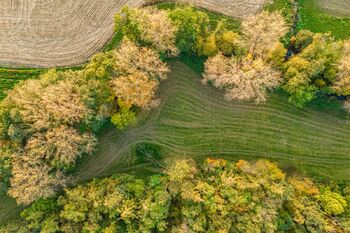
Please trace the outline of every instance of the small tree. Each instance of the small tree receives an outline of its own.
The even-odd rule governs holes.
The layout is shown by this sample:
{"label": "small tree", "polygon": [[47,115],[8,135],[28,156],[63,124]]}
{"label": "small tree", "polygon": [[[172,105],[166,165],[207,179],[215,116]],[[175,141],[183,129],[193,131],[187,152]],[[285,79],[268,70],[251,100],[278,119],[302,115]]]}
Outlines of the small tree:
{"label": "small tree", "polygon": [[119,129],[122,130],[126,128],[127,126],[136,122],[136,116],[134,112],[130,110],[130,106],[122,102],[124,101],[118,100],[119,111],[117,113],[113,114],[111,118],[111,122]]}
{"label": "small tree", "polygon": [[[338,68],[339,60],[342,54],[343,44],[341,41],[337,41],[329,34],[314,34],[312,39],[309,39],[309,34],[305,32],[299,32],[308,35],[302,37],[306,37],[306,39],[300,39],[301,46],[302,50],[290,58],[284,65],[282,69],[284,73],[284,80],[285,78],[284,89],[292,96],[288,99],[298,106],[302,107],[303,106],[312,100],[320,93],[326,93],[331,91],[330,85],[335,82],[336,78],[342,76],[341,72],[338,74]],[[340,93],[342,82],[346,82],[344,79],[334,86]],[[346,61],[343,59],[343,65],[346,65]]]}
{"label": "small tree", "polygon": [[218,42],[218,46],[220,50],[224,55],[229,56],[233,55],[240,56],[246,53],[246,51],[245,46],[246,48],[245,42],[244,42],[239,34],[232,31],[224,31],[220,36],[219,34]]}
{"label": "small tree", "polygon": [[350,95],[350,41],[345,41],[344,44],[343,51],[342,55],[338,64],[338,71],[336,79],[336,81],[333,86],[333,88],[336,93],[336,94],[345,96]]}
{"label": "small tree", "polygon": [[178,30],[176,34],[176,44],[178,48],[179,48],[181,52],[193,52],[201,54],[203,49],[203,45],[208,35],[208,25],[210,24],[210,20],[207,14],[196,10],[192,7],[178,7],[171,11],[170,10],[169,16],[173,23],[177,26]]}

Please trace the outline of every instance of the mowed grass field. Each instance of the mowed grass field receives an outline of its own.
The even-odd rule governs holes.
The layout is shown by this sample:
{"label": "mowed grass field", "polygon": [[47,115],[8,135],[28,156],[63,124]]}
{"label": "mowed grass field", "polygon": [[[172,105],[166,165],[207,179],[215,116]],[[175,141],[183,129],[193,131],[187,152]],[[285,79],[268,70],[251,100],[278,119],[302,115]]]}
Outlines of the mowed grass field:
{"label": "mowed grass field", "polygon": [[135,147],[140,143],[151,143],[157,145],[160,149],[163,164],[177,158],[192,158],[199,161],[207,157],[218,157],[231,160],[248,159],[267,159],[278,162],[280,166],[290,172],[297,170],[302,173],[306,173],[319,180],[329,179],[350,181],[350,124],[346,121],[346,117],[339,112],[330,112],[313,108],[299,109],[288,103],[287,98],[280,94],[272,94],[266,104],[229,103],[225,100],[221,91],[201,84],[201,76],[179,61],[171,63],[172,71],[168,80],[161,84],[160,95],[162,104],[147,115],[143,116],[138,125],[123,132],[118,131],[112,127],[108,127],[101,135],[98,148],[94,156],[80,161],[74,182],[85,181],[98,176],[107,176],[117,173],[126,172],[142,176],[161,169],[157,164],[150,162],[140,162],[135,155]]}

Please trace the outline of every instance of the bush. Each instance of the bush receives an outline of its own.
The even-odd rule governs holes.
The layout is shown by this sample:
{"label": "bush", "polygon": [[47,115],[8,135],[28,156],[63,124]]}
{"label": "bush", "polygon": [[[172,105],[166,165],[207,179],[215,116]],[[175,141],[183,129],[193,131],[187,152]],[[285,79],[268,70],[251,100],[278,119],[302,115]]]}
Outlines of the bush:
{"label": "bush", "polygon": [[149,161],[159,160],[161,159],[160,148],[161,150],[160,146],[150,143],[138,143],[136,146],[135,152],[137,157],[140,161]]}

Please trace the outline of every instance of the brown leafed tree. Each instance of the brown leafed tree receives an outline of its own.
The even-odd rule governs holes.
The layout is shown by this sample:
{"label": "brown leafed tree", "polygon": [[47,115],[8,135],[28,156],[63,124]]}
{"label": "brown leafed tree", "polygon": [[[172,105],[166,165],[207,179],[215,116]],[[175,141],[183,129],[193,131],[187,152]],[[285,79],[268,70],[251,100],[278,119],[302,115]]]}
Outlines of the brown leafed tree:
{"label": "brown leafed tree", "polygon": [[48,86],[41,95],[41,103],[45,108],[51,119],[58,123],[62,123],[72,125],[81,122],[87,122],[92,112],[84,105],[79,92],[79,86],[74,81],[74,76],[61,81],[56,84]]}
{"label": "brown leafed tree", "polygon": [[166,74],[169,72],[169,67],[165,63],[161,61],[158,54],[154,50],[147,48],[138,46],[134,43],[128,40],[123,40],[121,45],[115,52],[116,63],[115,64],[115,69],[119,75],[126,75],[133,74],[136,72],[142,72],[146,74],[149,78],[157,80],[163,80],[167,78]]}
{"label": "brown leafed tree", "polygon": [[74,163],[78,157],[84,153],[91,154],[95,146],[96,140],[92,135],[87,133],[83,134],[79,134],[77,130],[73,128],[62,125],[56,128],[51,129],[44,134],[40,133],[33,135],[27,143],[25,149],[29,157],[45,159],[50,162],[53,166],[58,165],[64,166],[68,166]]}
{"label": "brown leafed tree", "polygon": [[63,124],[74,124],[88,121],[89,117],[90,111],[84,104],[80,97],[78,87],[74,81],[74,76],[72,75],[63,80],[48,80],[46,76],[55,76],[55,71],[51,71],[51,73],[46,75],[40,79],[36,80],[29,80],[17,87],[9,93],[3,104],[5,106],[15,106],[12,111],[17,111],[25,124],[34,131],[44,129],[48,129],[53,126]]}
{"label": "brown leafed tree", "polygon": [[275,12],[271,13],[264,11],[259,14],[250,16],[244,19],[242,23],[242,32],[246,38],[248,42],[249,48],[249,53],[256,57],[266,57],[271,50],[276,47],[276,43],[278,43],[280,38],[286,34],[288,30],[288,27],[282,15]]}
{"label": "brown leafed tree", "polygon": [[279,85],[281,77],[280,72],[274,70],[260,58],[254,60],[249,57],[239,60],[235,60],[232,58],[228,58],[221,54],[220,54],[208,59],[205,65],[205,70],[203,82],[204,83],[211,81],[215,87],[225,89],[226,93],[225,97],[229,100],[239,100],[237,101],[253,100],[258,103],[266,100],[266,91],[274,88]]}
{"label": "brown leafed tree", "polygon": [[40,198],[46,198],[54,195],[58,187],[65,185],[65,180],[63,175],[59,172],[52,172],[49,166],[39,160],[31,158],[27,156],[21,157],[16,156],[12,159],[14,159],[12,171],[11,186],[8,191],[9,195],[16,199],[17,203],[20,204],[27,205],[31,203]]}
{"label": "brown leafed tree", "polygon": [[136,72],[126,76],[122,76],[117,78],[112,81],[112,87],[114,91],[116,96],[121,99],[124,103],[130,106],[134,105],[142,108],[146,108],[151,107],[154,100],[155,95],[158,85],[158,81],[148,78],[146,74],[142,72]]}

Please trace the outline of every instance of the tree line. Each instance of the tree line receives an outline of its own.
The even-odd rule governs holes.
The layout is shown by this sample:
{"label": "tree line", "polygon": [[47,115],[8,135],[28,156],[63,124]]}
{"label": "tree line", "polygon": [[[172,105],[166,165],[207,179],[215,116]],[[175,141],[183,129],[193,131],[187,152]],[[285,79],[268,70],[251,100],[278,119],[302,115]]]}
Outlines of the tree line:
{"label": "tree line", "polygon": [[191,160],[179,160],[170,165],[164,175],[154,175],[146,179],[142,179],[128,175],[117,175],[107,178],[94,180],[86,184],[67,189],[58,198],[41,199],[22,212],[21,216],[27,221],[27,225],[23,227],[22,231],[59,232],[174,232],[257,232],[347,232],[341,225],[341,219],[349,221],[350,211],[350,189],[338,186],[317,186],[310,178],[294,175],[286,175],[273,163],[265,160],[229,162],[225,160],[208,158],[204,163],[198,166]]}

